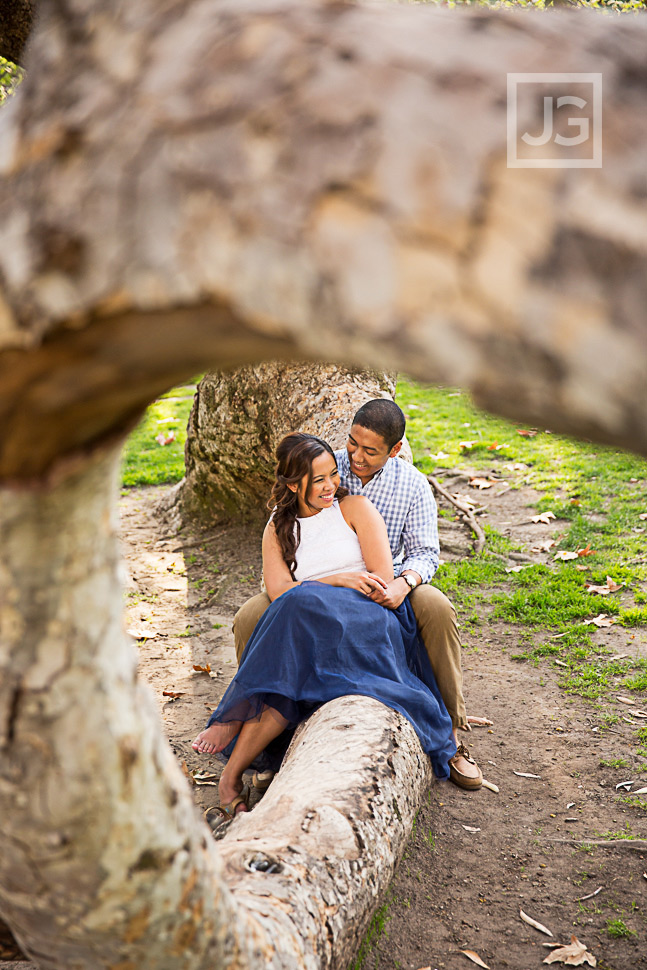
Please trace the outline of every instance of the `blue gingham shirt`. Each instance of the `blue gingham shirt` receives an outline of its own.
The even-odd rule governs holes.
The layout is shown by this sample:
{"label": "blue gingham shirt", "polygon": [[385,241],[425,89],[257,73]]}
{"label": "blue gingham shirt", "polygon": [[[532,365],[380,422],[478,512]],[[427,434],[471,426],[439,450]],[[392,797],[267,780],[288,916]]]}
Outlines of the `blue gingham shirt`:
{"label": "blue gingham shirt", "polygon": [[334,451],[342,485],[351,495],[362,494],[372,502],[384,519],[394,562],[394,570],[396,577],[406,570],[413,570],[420,575],[423,583],[430,582],[438,566],[439,558],[439,545],[436,503],[430,486],[424,475],[411,464],[397,457],[388,459],[384,467],[364,486],[359,478],[351,470],[347,449]]}

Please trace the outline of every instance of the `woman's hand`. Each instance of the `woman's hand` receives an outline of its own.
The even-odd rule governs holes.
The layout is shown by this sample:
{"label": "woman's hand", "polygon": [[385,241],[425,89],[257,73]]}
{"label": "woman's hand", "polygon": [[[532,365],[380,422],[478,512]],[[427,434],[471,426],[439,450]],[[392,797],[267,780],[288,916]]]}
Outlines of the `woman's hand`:
{"label": "woman's hand", "polygon": [[387,590],[387,583],[380,576],[375,573],[369,572],[361,572],[359,573],[345,573],[337,574],[338,585],[357,590],[368,596],[377,591],[383,591]]}

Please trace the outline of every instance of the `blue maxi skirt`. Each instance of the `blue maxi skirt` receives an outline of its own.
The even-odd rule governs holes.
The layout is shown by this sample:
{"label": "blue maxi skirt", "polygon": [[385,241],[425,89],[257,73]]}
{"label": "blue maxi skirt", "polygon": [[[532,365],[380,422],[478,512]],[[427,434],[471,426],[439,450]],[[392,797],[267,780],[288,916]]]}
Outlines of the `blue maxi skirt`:
{"label": "blue maxi skirt", "polygon": [[[358,591],[310,581],[290,589],[271,604],[258,623],[248,643],[238,671],[207,725],[259,718],[266,706],[276,709],[288,722],[288,728],[253,762],[255,770],[278,769],[296,726],[325,702],[346,695],[369,696],[400,712],[411,722],[438,778],[449,777],[448,761],[456,752],[451,720],[439,692],[425,648],[421,642],[411,604],[406,600],[394,611],[377,604]],[[236,739],[220,755],[228,759]]]}

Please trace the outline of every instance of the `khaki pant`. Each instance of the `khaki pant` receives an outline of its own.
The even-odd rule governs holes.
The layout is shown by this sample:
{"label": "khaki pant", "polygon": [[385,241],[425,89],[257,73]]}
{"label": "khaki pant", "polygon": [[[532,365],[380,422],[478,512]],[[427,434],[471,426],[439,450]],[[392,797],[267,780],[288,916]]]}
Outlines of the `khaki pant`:
{"label": "khaki pant", "polygon": [[[462,690],[461,647],[455,609],[446,596],[438,589],[428,584],[421,584],[409,594],[421,637],[427,651],[439,689],[455,728],[467,726],[466,710]],[[239,663],[248,641],[256,625],[271,602],[266,593],[260,593],[246,602],[236,614],[233,626],[236,654]]]}

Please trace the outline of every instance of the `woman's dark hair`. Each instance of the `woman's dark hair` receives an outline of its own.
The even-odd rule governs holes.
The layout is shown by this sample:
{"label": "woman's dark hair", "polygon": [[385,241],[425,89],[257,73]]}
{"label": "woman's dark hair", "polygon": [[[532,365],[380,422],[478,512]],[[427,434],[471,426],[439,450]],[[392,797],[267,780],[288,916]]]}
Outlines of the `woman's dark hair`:
{"label": "woman's dark hair", "polygon": [[393,400],[387,399],[373,399],[364,404],[356,413],[352,423],[368,429],[381,436],[387,444],[389,451],[404,437],[406,423],[404,414],[398,405]]}
{"label": "woman's dark hair", "polygon": [[[295,557],[300,540],[300,525],[297,519],[298,513],[298,495],[287,486],[300,483],[303,477],[307,475],[306,496],[312,483],[312,464],[314,459],[326,451],[334,459],[334,454],[330,446],[323,440],[312,435],[294,431],[283,438],[276,449],[275,481],[267,507],[273,510],[273,522],[284,560],[288,567],[293,578],[296,566]],[[336,496],[341,497],[347,494],[345,489],[337,488]]]}

